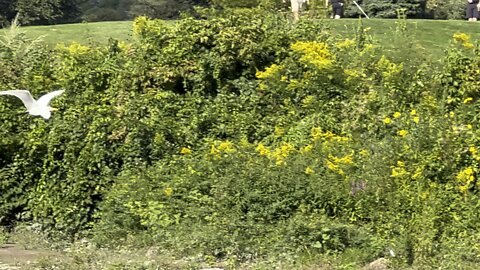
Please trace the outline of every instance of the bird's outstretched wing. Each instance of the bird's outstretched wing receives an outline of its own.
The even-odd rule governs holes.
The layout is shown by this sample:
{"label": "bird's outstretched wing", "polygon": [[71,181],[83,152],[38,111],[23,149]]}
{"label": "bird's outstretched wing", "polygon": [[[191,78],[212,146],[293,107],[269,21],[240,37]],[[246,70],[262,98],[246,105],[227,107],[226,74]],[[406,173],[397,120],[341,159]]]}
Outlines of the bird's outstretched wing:
{"label": "bird's outstretched wing", "polygon": [[6,91],[0,91],[0,95],[10,95],[15,96],[22,100],[23,103],[27,109],[30,109],[35,103],[35,101],[31,94],[28,90],[8,90]]}
{"label": "bird's outstretched wing", "polygon": [[62,94],[65,90],[57,90],[44,95],[40,97],[37,101],[38,105],[44,107],[48,106],[48,105],[53,98]]}

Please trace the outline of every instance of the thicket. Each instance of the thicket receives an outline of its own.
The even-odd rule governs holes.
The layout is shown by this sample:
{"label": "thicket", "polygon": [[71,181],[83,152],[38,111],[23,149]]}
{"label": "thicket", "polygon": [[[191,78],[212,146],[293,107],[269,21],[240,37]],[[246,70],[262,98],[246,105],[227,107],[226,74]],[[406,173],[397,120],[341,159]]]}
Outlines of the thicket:
{"label": "thicket", "polygon": [[30,89],[36,97],[53,89],[66,88],[66,93],[52,102],[60,110],[48,121],[26,115],[19,100],[3,97],[0,102],[0,220],[4,226],[20,221],[39,224],[43,230],[71,236],[88,235],[98,245],[119,244],[156,245],[184,256],[201,254],[204,259],[222,259],[233,263],[260,259],[267,255],[304,254],[352,254],[359,265],[394,251],[393,263],[403,266],[417,264],[434,268],[471,267],[479,264],[478,195],[479,148],[478,131],[479,47],[464,34],[456,34],[445,56],[437,62],[429,61],[412,43],[404,21],[400,21],[392,40],[403,45],[392,51],[381,48],[359,23],[355,38],[347,39],[331,34],[325,21],[303,20],[293,25],[282,17],[256,10],[238,12],[205,12],[201,19],[186,17],[170,27],[161,21],[140,17],[133,23],[134,43],[126,44],[111,40],[107,46],[71,44],[49,49],[40,42],[26,39],[16,27],[0,43],[0,89]]}

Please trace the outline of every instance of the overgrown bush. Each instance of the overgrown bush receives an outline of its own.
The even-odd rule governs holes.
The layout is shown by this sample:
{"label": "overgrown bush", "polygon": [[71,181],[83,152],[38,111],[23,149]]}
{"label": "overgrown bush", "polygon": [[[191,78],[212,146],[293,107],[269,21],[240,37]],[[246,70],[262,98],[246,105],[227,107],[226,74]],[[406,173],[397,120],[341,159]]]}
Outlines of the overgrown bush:
{"label": "overgrown bush", "polygon": [[[360,24],[355,39],[333,37],[324,22],[303,20],[293,26],[284,18],[256,10],[228,11],[203,11],[197,19],[186,17],[172,26],[144,17],[136,18],[133,27],[135,42],[126,44],[111,40],[107,46],[59,45],[52,51],[35,47],[36,57],[19,57],[31,42],[17,35],[11,43],[3,43],[1,72],[14,74],[13,80],[0,80],[1,88],[29,88],[35,94],[65,87],[67,93],[53,102],[60,109],[49,122],[20,113],[20,103],[9,99],[0,99],[1,135],[0,169],[2,223],[11,223],[18,219],[36,222],[49,232],[60,230],[70,236],[90,234],[97,245],[124,244],[160,246],[181,256],[196,256],[205,261],[225,260],[233,264],[284,254],[329,254],[339,258],[343,254],[362,254],[355,265],[359,266],[373,259],[395,253],[391,259],[396,267],[419,266],[448,267],[458,262],[457,253],[474,254],[480,249],[475,241],[478,199],[478,127],[476,111],[478,95],[478,47],[465,34],[457,33],[440,66],[419,60],[405,61],[417,48],[407,40],[409,31],[401,20],[392,38],[408,44],[395,52],[380,47]],[[477,256],[465,256],[463,265],[479,265]]]}

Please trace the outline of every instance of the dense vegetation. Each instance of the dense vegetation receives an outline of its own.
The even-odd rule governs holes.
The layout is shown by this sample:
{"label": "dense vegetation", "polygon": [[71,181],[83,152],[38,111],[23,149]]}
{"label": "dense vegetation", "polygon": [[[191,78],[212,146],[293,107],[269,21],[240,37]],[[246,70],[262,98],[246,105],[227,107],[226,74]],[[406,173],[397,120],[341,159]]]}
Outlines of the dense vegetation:
{"label": "dense vegetation", "polygon": [[128,43],[111,40],[107,46],[61,45],[52,50],[40,42],[28,39],[15,27],[0,41],[0,89],[29,89],[37,96],[52,89],[65,88],[67,92],[52,103],[60,109],[49,122],[25,114],[19,100],[3,97],[0,102],[0,222],[8,226],[26,222],[45,232],[73,239],[84,237],[99,247],[121,245],[156,246],[182,257],[197,256],[204,262],[223,260],[233,267],[237,264],[269,258],[285,259],[303,255],[314,258],[321,254],[350,260],[340,262],[336,267],[357,267],[393,252],[392,263],[400,267],[413,266],[436,269],[471,268],[479,265],[478,192],[480,185],[477,179],[480,158],[478,132],[479,47],[465,34],[457,33],[442,59],[431,60],[411,42],[405,21],[399,20],[391,39],[397,50],[386,50],[373,39],[360,20],[354,38],[348,39],[333,36],[321,21],[304,19],[295,25],[274,14],[257,10],[245,10],[237,12],[202,11],[200,20],[189,16],[168,27],[163,21],[138,17],[133,24],[134,42]]}

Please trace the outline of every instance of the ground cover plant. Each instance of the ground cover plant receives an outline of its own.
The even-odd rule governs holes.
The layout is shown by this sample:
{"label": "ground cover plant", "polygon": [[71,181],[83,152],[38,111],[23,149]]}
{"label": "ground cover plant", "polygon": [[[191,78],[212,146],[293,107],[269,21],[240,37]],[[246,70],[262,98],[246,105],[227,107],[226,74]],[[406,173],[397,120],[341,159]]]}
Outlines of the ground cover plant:
{"label": "ground cover plant", "polygon": [[[378,41],[365,21],[356,21],[351,36],[332,35],[332,27],[320,20],[304,19],[294,25],[281,16],[259,10],[221,12],[204,10],[199,18],[184,17],[173,25],[139,16],[133,23],[131,42],[110,39],[106,45],[60,44],[53,48],[39,40],[32,40],[13,28],[0,44],[0,88],[26,88],[37,94],[64,87],[67,92],[52,103],[60,109],[48,122],[25,114],[17,101],[0,99],[0,221],[17,237],[40,231],[48,237],[73,242],[66,254],[74,260],[44,260],[36,267],[76,269],[122,269],[193,268],[218,265],[227,268],[296,268],[357,269],[384,256],[395,269],[473,269],[480,264],[478,218],[478,163],[480,159],[478,136],[479,49],[476,40],[466,33],[454,32],[449,39],[451,43],[441,56],[433,57],[419,47],[408,21],[398,20],[389,34],[396,48]],[[122,254],[136,249],[139,255],[127,261]],[[117,250],[119,255],[108,258],[104,249]],[[19,224],[28,224],[28,230],[18,233]]]}

